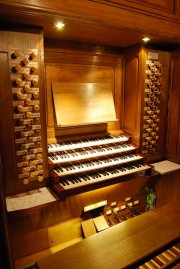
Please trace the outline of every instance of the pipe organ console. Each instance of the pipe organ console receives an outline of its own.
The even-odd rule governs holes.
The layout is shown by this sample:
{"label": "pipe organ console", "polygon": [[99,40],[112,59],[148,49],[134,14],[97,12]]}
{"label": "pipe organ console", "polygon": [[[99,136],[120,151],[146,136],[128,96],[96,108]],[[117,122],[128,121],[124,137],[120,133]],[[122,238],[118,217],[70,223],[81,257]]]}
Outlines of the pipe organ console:
{"label": "pipe organ console", "polygon": [[[18,269],[25,256],[34,261],[37,253],[48,256],[55,239],[49,239],[50,230],[58,230],[56,225],[63,225],[62,233],[68,242],[63,242],[60,249],[77,240],[83,241],[81,227],[83,206],[88,206],[88,201],[96,204],[103,199],[117,200],[132,195],[142,197],[143,205],[138,197],[136,206],[144,208],[147,188],[159,180],[160,175],[154,171],[151,161],[162,160],[165,156],[165,133],[167,114],[167,92],[169,65],[169,53],[159,52],[158,61],[156,53],[149,56],[156,59],[148,58],[146,49],[139,50],[125,51],[125,71],[122,72],[124,60],[114,53],[111,61],[107,65],[108,53],[104,64],[99,61],[93,72],[84,70],[84,63],[80,63],[67,65],[69,58],[62,65],[62,70],[59,62],[48,65],[48,61],[51,57],[51,51],[47,51],[50,55],[47,61],[46,76],[44,80],[44,54],[41,31],[34,29],[29,33],[0,31],[2,37],[0,41],[0,87],[1,91],[0,108],[1,120],[0,124],[1,146],[3,178],[3,194],[6,198],[24,195],[29,197],[33,191],[40,192],[40,188],[45,188],[52,196],[54,200],[44,205],[13,212],[7,212],[13,256],[16,261],[20,260],[20,264],[16,263]],[[140,235],[137,226],[148,231],[148,226],[151,219],[148,214],[140,214],[137,208],[136,212],[128,209],[128,216],[123,215],[123,221],[118,220],[119,213],[115,212],[107,219],[110,223],[107,234],[111,233],[111,226],[118,226],[121,231],[120,236],[125,236],[127,227],[136,234]],[[172,245],[170,249],[164,251],[164,247],[177,240],[179,230],[174,227],[174,223],[178,217],[173,215],[172,234],[169,228],[171,221],[166,217],[172,214],[169,208],[162,214],[167,222],[167,238],[161,238],[161,244],[158,248],[159,253],[163,247],[163,258],[171,256],[173,260],[179,259],[179,244]],[[153,261],[139,264],[139,268],[149,268],[149,263],[157,268],[166,268],[156,264],[161,261],[159,257]],[[99,73],[92,83],[79,82],[81,76],[86,80],[94,76],[95,72]],[[124,92],[123,107],[124,111],[120,113],[120,91]],[[155,248],[155,244],[142,255],[152,255]],[[124,226],[124,220],[131,221],[132,226]],[[44,269],[44,262],[39,262],[36,267]],[[72,82],[68,82],[77,71],[77,78]],[[123,90],[120,80],[125,72]],[[146,236],[145,231],[138,239],[142,240]],[[134,239],[134,234],[129,242],[133,245]],[[40,243],[35,247],[34,238]],[[108,80],[104,78],[110,69]],[[72,239],[68,233],[73,229]],[[159,229],[163,228],[156,219]],[[121,127],[119,117],[123,118]],[[84,74],[88,71],[94,75]],[[46,83],[47,88],[43,85],[46,78]],[[122,245],[127,240],[122,239]],[[118,238],[116,233],[113,240]],[[134,256],[139,257],[137,251]],[[20,248],[16,243],[20,242]]]}

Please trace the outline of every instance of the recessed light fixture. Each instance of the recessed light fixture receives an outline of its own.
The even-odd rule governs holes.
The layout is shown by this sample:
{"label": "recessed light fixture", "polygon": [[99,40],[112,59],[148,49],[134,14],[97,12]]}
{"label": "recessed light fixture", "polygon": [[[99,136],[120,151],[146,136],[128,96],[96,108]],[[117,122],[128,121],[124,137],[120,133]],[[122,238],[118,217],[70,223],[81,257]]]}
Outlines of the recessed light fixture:
{"label": "recessed light fixture", "polygon": [[145,37],[141,39],[145,42],[151,41],[150,40],[150,38],[146,37]]}
{"label": "recessed light fixture", "polygon": [[54,24],[55,28],[59,30],[60,30],[66,25],[62,22],[58,22]]}

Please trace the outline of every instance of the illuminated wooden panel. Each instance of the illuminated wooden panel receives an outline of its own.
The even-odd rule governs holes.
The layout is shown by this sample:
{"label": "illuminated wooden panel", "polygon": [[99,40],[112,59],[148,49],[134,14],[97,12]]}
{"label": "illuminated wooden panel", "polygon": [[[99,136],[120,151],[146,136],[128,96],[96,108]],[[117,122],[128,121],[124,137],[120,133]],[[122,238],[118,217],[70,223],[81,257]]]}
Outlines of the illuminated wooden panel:
{"label": "illuminated wooden panel", "polygon": [[56,115],[57,125],[71,125],[100,122],[104,122],[115,121],[116,119],[115,111],[112,93],[111,86],[110,84],[102,83],[57,83],[52,84],[53,95]]}
{"label": "illuminated wooden panel", "polygon": [[127,58],[125,70],[125,79],[124,100],[124,105],[123,126],[123,130],[134,137],[136,145],[137,144],[139,143],[139,139],[137,135],[139,123],[139,110],[140,108],[138,104],[139,103],[138,98],[139,100],[138,87],[138,60],[139,62],[138,57],[134,57],[130,58]]}
{"label": "illuminated wooden panel", "polygon": [[[118,55],[114,55],[110,54],[105,57],[98,56],[97,60],[100,57],[100,62],[96,63],[90,61],[88,56],[91,56],[91,53],[83,52],[83,48],[78,48],[81,49],[81,53],[78,53],[70,48],[68,49],[72,52],[69,54],[67,51],[61,52],[62,48],[58,48],[55,53],[52,54],[51,51],[46,51],[45,60],[47,59],[48,63],[46,65],[46,100],[47,104],[46,108],[47,116],[47,131],[48,141],[51,143],[56,141],[56,137],[54,128],[56,125],[55,114],[53,109],[52,82],[83,83],[106,83],[111,84],[111,87],[115,105],[116,114],[118,119],[120,118],[120,107],[121,97],[120,90],[122,86],[122,58]],[[115,121],[117,122],[108,125],[108,130],[120,130],[120,121]],[[57,58],[60,64],[57,64]],[[70,54],[72,58],[70,59]],[[56,64],[51,64],[54,62]],[[76,61],[76,64],[73,62]]]}
{"label": "illuminated wooden panel", "polygon": [[[150,258],[152,254],[156,255],[163,251],[163,247],[167,247],[178,239],[180,229],[177,223],[179,215],[178,210],[179,203],[175,203],[161,208],[131,219],[124,223],[100,233],[80,242],[77,246],[77,244],[65,249],[37,262],[37,268],[41,269],[50,269],[48,268],[58,269],[60,263],[62,268],[70,268],[74,269],[78,267],[79,269],[88,268],[102,268],[107,269],[111,268],[112,264],[114,269],[125,268],[137,268],[136,264]],[[98,260],[98,266],[95,266],[95,261],[97,265]],[[172,212],[172,205],[174,209]],[[154,225],[155,221],[157,225]]]}

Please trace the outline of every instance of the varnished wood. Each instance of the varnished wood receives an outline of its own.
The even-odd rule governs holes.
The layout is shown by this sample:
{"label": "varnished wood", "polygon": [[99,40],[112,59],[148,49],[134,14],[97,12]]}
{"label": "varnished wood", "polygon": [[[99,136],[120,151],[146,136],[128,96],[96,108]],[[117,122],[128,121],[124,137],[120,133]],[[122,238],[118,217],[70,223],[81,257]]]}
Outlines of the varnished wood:
{"label": "varnished wood", "polygon": [[123,56],[124,52],[123,48],[119,47],[115,47],[101,44],[91,44],[78,41],[73,41],[59,40],[55,40],[51,38],[46,38],[46,36],[44,40],[44,44],[45,56],[44,54],[46,64],[53,64],[57,63],[58,64],[62,62],[65,63],[69,63],[73,64],[80,63],[86,65],[86,64],[91,65],[95,65],[99,66],[99,65],[115,67],[119,59],[119,62]]}
{"label": "varnished wood", "polygon": [[160,178],[156,186],[157,196],[157,206],[160,207],[166,204],[180,200],[180,184],[179,179],[180,175],[180,171],[175,171],[177,172],[170,173],[161,177]]}
{"label": "varnished wood", "polygon": [[84,137],[85,133],[86,135],[87,133],[88,137],[94,136],[92,137],[98,137],[107,135],[107,124],[105,123],[94,124],[96,123],[92,124],[80,125],[67,126],[61,127],[63,126],[56,126],[55,129],[55,134],[57,141],[61,141],[62,138],[64,142],[65,141],[71,141],[77,138],[78,139],[77,137]]}
{"label": "varnished wood", "polygon": [[[8,62],[8,55],[7,51],[5,52],[0,54],[0,68],[2,75],[0,81],[1,98],[0,101],[1,102],[0,109],[1,118],[0,120],[1,130],[0,128],[1,144],[1,148],[2,160],[5,178],[3,179],[5,188],[9,187],[9,183],[6,179],[12,180],[17,177],[17,171],[15,163],[15,151],[13,143],[14,138],[13,135],[13,125],[12,114],[11,95],[9,85],[10,87],[10,76],[8,70],[9,67]],[[0,48],[2,51],[2,44],[0,41]],[[9,136],[7,136],[7,133],[9,133]]]}
{"label": "varnished wood", "polygon": [[65,82],[67,83],[57,82],[53,82],[52,85],[53,99],[56,122],[56,126],[67,126],[80,125],[100,123],[107,122],[116,122],[116,117],[111,85],[110,83],[73,83]]}
{"label": "varnished wood", "polygon": [[[127,268],[140,261],[146,258],[167,245],[178,239],[180,234],[180,223],[179,202],[176,202],[147,213],[136,218],[131,219],[110,229],[104,231],[68,248],[65,249],[52,255],[47,258],[37,261],[37,268],[42,269],[50,268],[55,269],[60,267],[63,268],[98,268],[111,268],[116,269],[123,268]],[[172,206],[175,210],[171,210]],[[161,231],[161,235],[160,237],[159,231]]]}
{"label": "varnished wood", "polygon": [[[123,65],[122,56],[118,54],[118,52],[113,52],[105,47],[103,52],[99,55],[90,48],[87,52],[87,46],[83,47],[82,44],[77,48],[66,42],[66,46],[61,46],[55,42],[55,46],[54,49],[52,43],[50,46],[49,40],[45,49],[46,94],[47,122],[47,132],[48,142],[56,141],[55,135],[54,128],[56,124],[55,114],[53,109],[52,84],[54,82],[88,83],[110,83],[114,100],[117,120],[121,118],[121,94]],[[117,122],[108,124],[108,131],[120,130],[120,123],[118,120]]]}
{"label": "varnished wood", "polygon": [[[152,42],[161,44],[180,43],[180,34],[179,18],[180,12],[179,1],[169,1],[161,0],[153,2],[149,0],[141,1],[105,1],[78,1],[70,0],[67,5],[62,1],[40,1],[33,6],[27,1],[0,1],[0,27],[8,31],[1,33],[0,50],[7,55],[2,64],[0,81],[4,80],[2,85],[8,89],[9,74],[6,70],[7,66],[8,48],[15,46],[23,46],[24,48],[36,43],[37,39],[40,43],[38,46],[42,52],[40,61],[42,94],[41,99],[43,116],[47,110],[48,119],[47,124],[48,139],[55,139],[51,84],[53,80],[61,80],[65,82],[110,82],[113,86],[113,95],[118,119],[122,117],[121,99],[123,76],[123,50],[111,47],[107,49],[103,44],[124,47],[141,42],[141,38],[148,33],[153,38]],[[58,244],[62,244],[60,248],[67,246],[71,235],[79,237],[79,223],[74,226],[75,232],[72,228],[72,234],[69,233],[70,226],[66,225],[73,218],[79,218],[84,205],[96,202],[107,197],[109,202],[120,199],[124,199],[128,196],[141,197],[141,207],[145,207],[145,186],[148,180],[140,179],[135,179],[128,182],[87,193],[73,196],[62,202],[58,201],[50,205],[21,212],[14,212],[8,215],[8,228],[10,228],[14,259],[19,259],[32,253],[31,262],[43,255],[50,255],[49,245],[58,249]],[[6,195],[24,191],[24,186],[20,187],[16,184],[16,170],[14,158],[13,138],[12,131],[11,109],[9,95],[9,91],[3,90],[2,102],[4,106],[0,106],[0,111],[3,116],[3,133],[2,137],[3,149],[3,168],[5,175],[2,180],[6,182]],[[179,174],[172,184],[171,177],[161,178],[157,186],[158,200],[158,206],[177,200],[179,196]],[[159,230],[156,231],[155,241],[146,239],[146,234],[140,230],[142,217],[135,224],[134,228],[136,233],[133,239],[136,249],[131,245],[132,241],[126,241],[128,246],[132,246],[133,251],[130,256],[134,260],[133,253],[139,256],[138,250],[150,243],[156,244],[159,237]],[[164,91],[163,116],[161,128],[162,136],[160,157],[164,157],[165,145],[166,113],[168,92]],[[58,32],[52,31],[52,26],[61,14],[67,25],[67,32]],[[56,39],[47,39],[45,43],[46,80],[44,83],[43,64],[44,58],[42,34],[40,28],[25,27],[24,24],[39,26],[44,29],[44,37]],[[42,119],[43,123],[44,164],[48,178],[47,164],[46,120],[44,115]],[[161,226],[151,228],[162,230],[162,244],[165,244],[164,238],[168,238],[165,232],[172,233],[177,227],[168,220],[169,229],[165,231]],[[111,249],[110,256],[106,255],[105,264],[108,258],[111,263],[108,269],[114,265],[114,256],[117,252]],[[131,119],[130,123],[136,131],[133,135],[135,139],[139,139],[138,129],[140,122],[136,125]],[[59,227],[64,239],[63,243],[56,238],[56,233]],[[177,137],[177,131],[169,143],[168,153]],[[177,126],[170,119],[170,136]],[[173,154],[173,160],[179,161],[179,156],[172,146]],[[70,45],[63,41],[59,42],[58,39],[79,41]],[[120,128],[120,122],[108,128],[114,131]],[[43,184],[28,185],[26,189],[37,188]],[[153,218],[149,218],[144,222],[146,229]],[[122,233],[125,238],[129,231],[125,229]],[[138,241],[139,232],[143,237],[143,241]],[[172,77],[176,80],[178,75],[174,72]],[[44,99],[45,89],[47,94],[47,103]],[[169,209],[167,217],[174,213]],[[177,138],[174,146],[180,145]],[[91,44],[81,44],[77,42],[88,42]],[[125,251],[121,250],[125,258],[127,257]],[[30,260],[24,258],[24,265]],[[164,74],[167,79],[168,67]],[[159,218],[155,218],[155,222],[159,224]],[[87,262],[90,255],[86,252]],[[49,237],[48,228],[52,229]],[[13,27],[16,33],[11,33]],[[127,106],[131,106],[132,99]],[[172,102],[170,108],[176,103]],[[65,226],[69,228],[64,232]],[[15,22],[22,25],[14,25]],[[140,99],[134,99],[140,103]],[[172,188],[170,193],[168,186]],[[175,98],[180,96],[175,94]],[[115,245],[119,247],[119,242]],[[167,58],[165,57],[165,66]],[[34,245],[37,240],[38,244]],[[38,33],[39,37],[35,37]]]}
{"label": "varnished wood", "polygon": [[[141,178],[133,178],[129,181],[120,183],[116,185],[108,186],[104,188],[94,190],[86,193],[82,193],[69,197],[63,201],[57,200],[56,202],[50,203],[41,207],[18,211],[13,212],[9,212],[8,217],[11,233],[20,237],[37,229],[41,229],[45,227],[51,226],[74,218],[80,217],[83,210],[84,206],[91,204],[97,203],[103,200],[107,200],[109,205],[111,202],[118,201],[116,202],[124,201],[126,197],[130,197],[134,199],[139,199],[140,203],[140,209],[143,211],[145,208],[145,186],[150,184],[150,186],[155,183],[149,178],[139,177]],[[17,223],[17,226],[14,226],[13,223]]]}
{"label": "varnished wood", "polygon": [[[0,142],[0,209],[1,207],[0,214],[0,267],[2,268],[6,268],[13,269],[14,267],[14,263],[12,255],[12,251],[11,247],[9,231],[8,227],[8,223],[6,211],[5,192],[5,188],[4,183],[5,185],[5,180],[3,171],[2,162],[2,153],[1,148],[2,146]],[[5,63],[6,62],[7,58],[7,55],[5,54],[2,55],[0,52],[1,61]],[[1,125],[0,127],[0,134],[1,132]]]}
{"label": "varnished wood", "polygon": [[[118,0],[112,1],[113,0],[109,1],[111,4],[111,5],[116,4],[118,7],[118,5],[129,6],[129,8],[133,8],[133,7],[137,8],[139,5],[143,11],[148,10],[148,9],[153,11],[153,13],[165,12],[165,13],[168,12],[172,15],[174,12],[174,7],[175,1],[173,0],[168,1],[166,0],[165,1],[161,0],[157,2],[156,0],[146,0],[142,2],[141,0],[131,0],[130,3],[128,3],[124,0],[120,1],[122,2],[120,4]],[[102,1],[103,0],[99,1],[96,2],[107,2],[106,0]],[[154,10],[155,9],[157,10]]]}
{"label": "varnished wood", "polygon": [[[152,42],[167,43],[168,45],[168,40],[174,44],[175,42],[180,43],[179,31],[179,19],[180,9],[178,0],[165,1],[163,0],[157,2],[143,1],[121,1],[121,3],[116,1],[85,1],[81,0],[76,3],[71,0],[66,6],[63,1],[39,1],[38,4],[30,5],[28,1],[10,1],[1,1],[1,21],[7,23],[7,21],[12,24],[15,22],[22,24],[41,26],[44,30],[45,36],[57,39],[66,40],[83,41],[91,43],[102,44],[124,47],[140,43],[143,36],[148,35],[152,38]],[[52,31],[53,25],[59,18],[59,15],[66,24],[66,31],[61,31],[59,36],[59,31]],[[11,16],[7,16],[10,12]],[[155,19],[157,23],[153,23]]]}
{"label": "varnished wood", "polygon": [[[125,199],[129,197],[133,200],[138,200],[139,204],[135,208],[143,212],[145,209],[145,186],[152,186],[154,183],[147,178],[140,177],[124,183],[95,190],[85,193],[83,193],[68,197],[63,201],[58,201],[43,206],[30,209],[13,212],[8,213],[8,220],[11,238],[13,254],[14,260],[20,260],[25,256],[33,262],[33,256],[28,258],[29,255],[34,255],[38,256],[36,253],[40,252],[40,256],[45,249],[47,250],[51,247],[62,247],[83,236],[80,226],[80,223],[83,219],[83,207],[92,204],[97,203],[103,200],[107,200],[108,205],[106,211],[112,202],[117,202],[117,205],[121,205],[125,203]],[[34,237],[38,242],[38,244],[34,245]],[[62,233],[63,234],[56,238],[57,233]],[[18,246],[16,242],[19,242]]]}
{"label": "varnished wood", "polygon": [[125,68],[125,77],[124,81],[125,85],[124,85],[123,108],[123,121],[122,125],[123,127],[122,129],[126,132],[131,134],[133,138],[133,142],[139,146],[139,138],[137,135],[137,130],[139,130],[140,126],[140,119],[138,116],[140,112],[140,105],[141,95],[139,90],[138,92],[138,57],[131,57],[133,58],[128,58],[126,59]]}
{"label": "varnished wood", "polygon": [[169,122],[168,127],[168,131],[167,152],[167,158],[171,161],[175,162],[180,163],[180,153],[179,155],[180,149],[180,142],[179,144],[180,138],[180,128],[179,130],[180,122],[180,93],[178,89],[179,89],[180,85],[180,78],[178,70],[179,70],[180,66],[180,58],[178,50],[177,52],[173,54],[171,74],[171,80],[170,95],[169,110],[169,114],[168,118]]}
{"label": "varnished wood", "polygon": [[[62,249],[69,244],[73,243],[76,237],[78,241],[82,235],[80,229],[80,216],[85,205],[96,203],[107,198],[108,204],[107,209],[110,204],[115,201],[119,204],[124,204],[125,198],[130,197],[135,200],[137,199],[141,202],[137,207],[137,209],[143,212],[145,208],[146,196],[146,188],[152,187],[157,183],[156,187],[157,197],[157,207],[159,208],[166,204],[169,204],[178,200],[179,198],[179,172],[175,173],[163,176],[158,180],[159,177],[149,180],[145,180],[142,178],[136,179],[117,185],[107,187],[103,189],[95,190],[90,192],[77,195],[72,197],[68,197],[65,201],[61,202],[52,203],[43,207],[28,210],[24,210],[17,212],[11,212],[9,215],[9,222],[11,233],[11,239],[13,243],[13,248],[15,263],[21,265],[21,266],[34,261],[42,257],[46,257],[50,255],[50,249],[48,248]],[[40,245],[34,246],[34,238],[41,242],[41,250]],[[56,230],[62,232],[62,236],[56,239]],[[16,241],[18,241],[20,246],[23,245],[23,248],[17,246]],[[177,209],[172,206],[173,210]],[[38,255],[37,250],[40,251]],[[27,258],[23,258],[24,255]]]}

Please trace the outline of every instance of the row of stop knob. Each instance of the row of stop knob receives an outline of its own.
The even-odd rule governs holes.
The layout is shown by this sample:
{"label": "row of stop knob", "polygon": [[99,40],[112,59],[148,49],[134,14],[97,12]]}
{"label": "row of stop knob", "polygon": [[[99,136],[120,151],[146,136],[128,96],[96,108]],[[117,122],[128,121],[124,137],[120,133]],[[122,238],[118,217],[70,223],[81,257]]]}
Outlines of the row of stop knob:
{"label": "row of stop knob", "polygon": [[160,97],[161,93],[160,88],[162,83],[161,80],[162,75],[161,72],[161,64],[159,63],[155,64],[151,61],[148,65],[148,70],[146,70],[147,78],[145,82],[147,86],[145,90],[145,100],[147,107],[145,110],[145,114],[144,118],[146,122],[147,125],[144,126],[144,130],[145,132],[143,136],[145,140],[143,143],[145,149],[146,150],[142,152],[148,155],[153,154],[157,151],[159,136],[160,108],[159,110],[160,101]]}
{"label": "row of stop knob", "polygon": [[[27,84],[25,88],[24,86],[24,91],[29,94],[31,94],[30,98],[31,96],[31,98],[33,97],[34,99],[38,99],[39,95],[39,92],[31,89]],[[16,93],[16,95],[17,99],[21,99],[24,100],[25,98],[27,105],[30,105],[30,103],[27,103],[27,100],[31,100],[32,99],[28,98],[29,96],[23,94],[21,90],[18,90]]]}
{"label": "row of stop knob", "polygon": [[[29,109],[34,111],[36,112],[40,110],[40,106],[37,104],[36,104],[32,107],[25,107],[22,105],[18,105],[17,107],[17,111],[20,112],[27,112],[26,115],[27,118],[31,118],[32,117],[32,113],[33,112],[29,111]],[[27,99],[26,102],[27,105],[31,105],[32,103],[33,102],[29,99]],[[29,112],[31,113],[28,113]]]}
{"label": "row of stop knob", "polygon": [[[21,86],[23,83],[23,79],[20,77],[16,77],[18,78],[14,78],[16,79],[12,81],[12,85],[15,86]],[[30,78],[30,83],[32,87],[34,87],[38,85],[38,79],[34,78],[32,78],[31,80]],[[27,91],[31,91],[30,88],[29,90],[27,86],[25,89]]]}
{"label": "row of stop knob", "polygon": [[146,137],[146,140],[150,143],[148,144],[155,145],[159,139],[159,137],[156,132],[152,132],[155,134],[152,135],[151,133],[151,136]]}
{"label": "row of stop knob", "polygon": [[18,50],[13,50],[15,51],[11,53],[11,59],[13,59],[13,60],[18,58],[23,57],[23,61],[22,61],[24,65],[26,65],[30,62],[29,61],[37,57],[38,55],[37,51],[36,50],[32,50],[29,54],[29,56],[24,57],[24,53],[22,53]]}
{"label": "row of stop knob", "polygon": [[[22,73],[22,75],[24,79],[28,79],[30,78],[30,74],[33,74],[37,72],[38,71],[38,67],[37,65],[33,65],[29,70],[29,72],[26,72],[28,71]],[[21,72],[23,70],[22,65],[18,64],[15,64],[11,69],[12,72],[14,73]]]}

